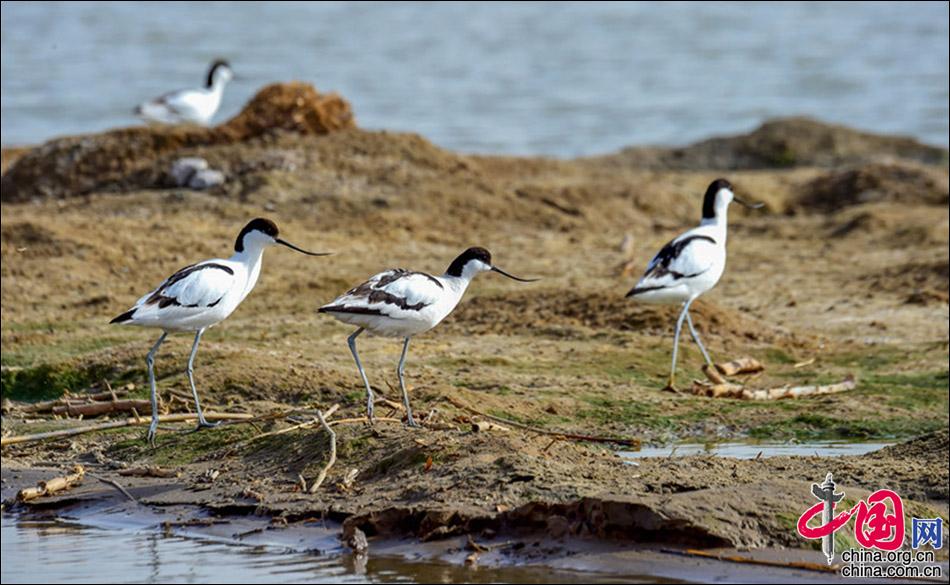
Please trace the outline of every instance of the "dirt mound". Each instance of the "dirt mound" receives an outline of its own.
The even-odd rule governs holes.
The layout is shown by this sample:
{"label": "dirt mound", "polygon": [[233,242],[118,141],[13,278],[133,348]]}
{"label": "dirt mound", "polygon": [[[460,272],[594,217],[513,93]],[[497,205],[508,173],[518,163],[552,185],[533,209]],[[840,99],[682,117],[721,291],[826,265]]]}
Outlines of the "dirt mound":
{"label": "dirt mound", "polygon": [[948,174],[946,169],[903,163],[872,163],[863,166],[830,172],[814,179],[803,186],[797,202],[800,207],[811,210],[832,211],[853,205],[884,201],[919,204],[948,205]]}
{"label": "dirt mound", "polygon": [[[462,304],[447,322],[446,326],[469,333],[504,333],[513,329],[534,330],[539,333],[564,334],[566,328],[584,327],[599,330],[607,329],[664,335],[672,331],[679,307],[641,304],[625,299],[621,290],[614,294],[605,292],[583,293],[560,290],[525,293],[508,293],[503,296],[480,296]],[[789,334],[770,328],[750,316],[698,300],[691,309],[697,329],[704,334],[738,337],[755,341],[774,341]]]}
{"label": "dirt mound", "polygon": [[334,131],[355,127],[355,120],[348,102],[336,94],[320,94],[309,84],[298,82],[280,84],[272,84],[261,89],[238,115],[213,130],[216,134],[228,135],[234,143],[275,130],[284,130],[302,134],[326,134]]}
{"label": "dirt mound", "polygon": [[2,242],[4,246],[12,246],[18,253],[32,256],[60,256],[71,250],[78,249],[78,244],[58,237],[45,227],[32,222],[18,222],[4,227],[2,233]]}
{"label": "dirt mound", "polygon": [[2,201],[7,202],[23,201],[33,198],[64,198],[107,188],[138,172],[153,168],[176,152],[186,148],[243,142],[270,132],[282,130],[302,134],[322,134],[356,126],[348,103],[336,94],[321,94],[308,84],[295,82],[270,85],[261,90],[236,117],[215,128],[185,126],[175,127],[140,127],[121,129],[98,134],[68,137],[53,140],[31,150],[17,160],[2,177]]}
{"label": "dirt mound", "polygon": [[899,459],[918,459],[936,462],[946,462],[947,454],[950,449],[950,429],[944,429],[923,435],[895,445],[884,448],[866,455],[867,458],[878,459],[894,458]]}
{"label": "dirt mound", "polygon": [[723,170],[787,168],[807,166],[827,167],[868,162],[885,158],[894,158],[934,165],[947,165],[948,150],[923,144],[912,138],[872,134],[804,117],[793,117],[768,121],[749,134],[713,138],[680,148],[631,147],[604,158],[635,167],[678,170]]}
{"label": "dirt mound", "polygon": [[930,302],[939,302],[946,303],[950,297],[950,263],[946,259],[929,262],[911,262],[892,267],[883,271],[876,271],[866,275],[865,280],[874,292],[886,291],[906,295],[906,301],[921,304],[926,304]]}

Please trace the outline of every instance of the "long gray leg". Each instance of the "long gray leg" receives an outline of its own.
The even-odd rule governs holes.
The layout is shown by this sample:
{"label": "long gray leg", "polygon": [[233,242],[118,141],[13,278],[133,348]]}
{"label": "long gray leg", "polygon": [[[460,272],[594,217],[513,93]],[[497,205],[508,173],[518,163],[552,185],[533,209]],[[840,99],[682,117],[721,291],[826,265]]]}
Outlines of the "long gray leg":
{"label": "long gray leg", "polygon": [[700,339],[697,332],[694,327],[691,318],[687,310],[686,319],[689,330],[692,337],[700,349],[706,362],[711,367],[715,366],[709,354]]}
{"label": "long gray leg", "polygon": [[402,393],[407,416],[407,424],[411,427],[417,427],[417,425],[413,418],[408,393],[404,381],[404,368],[410,341],[410,337],[406,337],[403,348],[400,361],[397,370],[398,377]]}
{"label": "long gray leg", "polygon": [[206,329],[202,328],[197,330],[188,362],[187,367],[187,374],[192,391],[196,406],[196,410],[198,417],[198,429],[217,426],[218,422],[213,424],[206,421],[200,406],[200,403],[194,380],[193,370],[194,360],[197,352],[201,337]]}
{"label": "long gray leg", "polygon": [[356,339],[365,329],[361,327],[348,337],[348,344],[357,366],[360,374],[365,386],[367,394],[367,417],[371,425],[374,419],[374,396],[371,388],[361,363],[356,346]]}
{"label": "long gray leg", "polygon": [[146,359],[148,373],[150,386],[150,395],[152,414],[152,418],[147,435],[147,442],[154,447],[154,443],[157,430],[159,413],[158,412],[157,393],[154,369],[154,358],[159,348],[167,336],[167,332],[163,331],[161,335],[148,353]]}
{"label": "long gray leg", "polygon": [[691,300],[685,303],[681,312],[677,320],[674,336],[674,341],[672,355],[671,371],[668,382],[668,388],[674,388],[676,365],[678,353],[678,344],[682,326],[687,313]]}

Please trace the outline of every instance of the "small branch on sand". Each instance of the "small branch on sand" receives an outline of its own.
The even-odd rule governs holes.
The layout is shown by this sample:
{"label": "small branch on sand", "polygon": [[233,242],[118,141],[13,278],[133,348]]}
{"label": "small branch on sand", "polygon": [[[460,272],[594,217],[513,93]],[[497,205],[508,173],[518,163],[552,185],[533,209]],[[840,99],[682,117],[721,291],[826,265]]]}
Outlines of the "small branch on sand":
{"label": "small branch on sand", "polygon": [[702,369],[703,373],[715,384],[726,384],[729,382],[720,375],[719,371],[717,370],[718,366],[714,367],[710,367],[709,364],[703,364]]}
{"label": "small branch on sand", "polygon": [[375,399],[375,404],[383,404],[388,407],[394,410],[399,411],[405,411],[405,407],[400,403],[389,399],[384,397],[380,397]]}
{"label": "small branch on sand", "polygon": [[[89,426],[73,428],[34,434],[3,437],[0,441],[0,446],[39,441],[72,436],[93,432],[138,425],[145,425],[150,423],[150,418],[137,416],[132,418]],[[254,418],[254,415],[243,413],[227,413],[205,412],[205,418],[210,421],[225,420],[248,420]],[[191,413],[185,414],[172,414],[159,416],[159,423],[181,422],[198,420],[196,415]]]}
{"label": "small branch on sand", "polygon": [[718,363],[714,365],[721,375],[730,376],[741,374],[749,374],[759,372],[764,370],[764,366],[759,361],[752,358],[739,358],[726,363]]}
{"label": "small branch on sand", "polygon": [[177,470],[165,469],[158,466],[150,465],[148,466],[127,468],[119,470],[118,473],[120,476],[135,477],[172,478],[181,475]]}
{"label": "small branch on sand", "polygon": [[317,493],[316,492],[325,480],[328,472],[335,462],[337,457],[336,440],[336,434],[329,426],[323,414],[318,409],[317,414],[320,423],[330,436],[330,456],[327,463],[309,488],[309,494]]}
{"label": "small branch on sand", "polygon": [[507,541],[491,544],[484,544],[476,542],[470,534],[467,537],[467,542],[465,546],[466,550],[472,551],[478,553],[491,552],[495,550],[502,550],[514,547],[523,546],[523,543],[516,541]]}
{"label": "small branch on sand", "polygon": [[39,402],[23,405],[20,410],[25,413],[35,413],[48,412],[52,411],[55,407],[62,406],[72,403],[86,403],[105,400],[110,401],[118,398],[119,395],[124,395],[128,391],[124,389],[114,391],[110,390],[91,394],[81,395],[65,396],[58,399]]}
{"label": "small branch on sand", "polygon": [[[235,446],[243,446],[243,444],[255,441],[265,437],[280,435],[300,429],[308,428],[320,423],[319,419],[315,419],[281,429],[260,434],[243,441]],[[332,416],[339,408],[339,404],[335,404],[328,408],[323,416],[328,417]],[[320,414],[319,410],[315,413]]]}
{"label": "small branch on sand", "polygon": [[800,398],[804,397],[836,393],[851,390],[856,387],[856,379],[850,374],[843,382],[825,385],[800,386],[792,387],[787,386],[769,389],[748,389],[740,385],[730,384],[711,384],[697,380],[693,381],[692,392],[697,395],[715,398],[730,398],[761,401]]}
{"label": "small branch on sand", "polygon": [[85,474],[85,470],[83,466],[77,464],[73,468],[71,474],[39,482],[36,487],[21,489],[17,494],[17,501],[22,502],[53,494],[70,488],[81,482]]}
{"label": "small branch on sand", "polygon": [[[363,423],[369,423],[368,418],[364,416],[365,417],[357,417],[333,420],[329,422],[329,426],[334,426],[346,424]],[[377,422],[397,423],[401,424],[403,421],[400,419],[388,417],[374,417],[372,421]]]}
{"label": "small branch on sand", "polygon": [[715,560],[772,567],[791,568],[823,572],[833,573],[837,572],[840,566],[798,561],[785,562],[751,558],[738,555],[731,555],[693,549],[661,549],[661,552],[681,556],[706,558]]}
{"label": "small branch on sand", "polygon": [[554,431],[543,429],[485,413],[466,404],[451,396],[447,396],[446,400],[456,407],[478,415],[484,418],[506,425],[539,434],[558,437],[566,439],[589,442],[610,443],[619,444],[639,448],[642,442],[638,439],[632,439],[585,435],[558,431]]}
{"label": "small branch on sand", "polygon": [[149,400],[130,400],[124,400],[85,402],[68,401],[64,404],[55,406],[51,410],[54,415],[83,416],[96,416],[104,414],[119,412],[146,411],[150,410],[150,404]]}
{"label": "small branch on sand", "polygon": [[471,431],[478,432],[499,431],[504,432],[511,430],[506,427],[497,423],[490,421],[478,420],[480,421],[473,421],[471,425]]}
{"label": "small branch on sand", "polygon": [[92,477],[102,482],[113,486],[129,499],[133,502],[138,503],[137,499],[120,484],[117,481],[92,474],[88,474]]}

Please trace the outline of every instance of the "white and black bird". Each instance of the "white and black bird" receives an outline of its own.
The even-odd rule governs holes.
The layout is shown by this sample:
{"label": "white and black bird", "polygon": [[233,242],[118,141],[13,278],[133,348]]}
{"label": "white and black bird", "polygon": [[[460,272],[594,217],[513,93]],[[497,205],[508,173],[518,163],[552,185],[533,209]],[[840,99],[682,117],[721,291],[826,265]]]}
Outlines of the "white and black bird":
{"label": "white and black bird", "polygon": [[674,388],[674,381],[680,332],[685,318],[691,335],[699,347],[707,364],[714,365],[694,327],[689,314],[690,305],[698,297],[715,286],[722,275],[726,264],[727,213],[730,202],[735,201],[749,208],[760,208],[763,204],[752,204],[735,197],[732,186],[727,180],[719,178],[710,184],[704,196],[702,219],[699,226],[683,233],[665,245],[653,258],[648,265],[644,275],[636,285],[626,296],[650,303],[678,304],[682,302],[683,307],[676,324],[668,388]]}
{"label": "white and black bird", "polygon": [[193,376],[193,364],[201,337],[206,330],[227,318],[253,289],[259,277],[264,250],[272,245],[279,244],[311,256],[321,256],[327,254],[306,251],[280,238],[276,224],[268,219],[258,218],[249,222],[240,232],[234,245],[234,253],[229,259],[211,259],[184,267],[167,278],[156,288],[139,299],[133,308],[111,320],[113,324],[133,325],[162,329],[163,333],[148,353],[146,358],[151,394],[152,419],[147,436],[149,442],[153,444],[158,422],[157,394],[154,370],[154,357],[169,332],[194,332],[195,336],[187,367],[187,375],[195,401],[199,428],[213,426],[206,421],[202,412]]}
{"label": "white and black bird", "polygon": [[409,426],[417,426],[413,418],[403,374],[410,340],[413,336],[431,329],[441,322],[458,304],[472,279],[481,272],[492,271],[521,282],[532,282],[538,279],[525,279],[514,276],[492,265],[490,253],[485,248],[473,247],[461,253],[441,276],[401,269],[392,269],[377,274],[319,309],[320,313],[328,313],[339,321],[359,327],[348,338],[348,343],[366,390],[368,419],[372,422],[374,411],[374,396],[356,349],[356,339],[363,331],[382,336],[405,338],[397,372]]}
{"label": "white and black bird", "polygon": [[209,68],[205,87],[177,90],[143,103],[135,108],[134,113],[147,121],[162,124],[196,124],[208,126],[220,106],[226,85],[234,78],[234,74],[228,62],[223,60],[215,60]]}

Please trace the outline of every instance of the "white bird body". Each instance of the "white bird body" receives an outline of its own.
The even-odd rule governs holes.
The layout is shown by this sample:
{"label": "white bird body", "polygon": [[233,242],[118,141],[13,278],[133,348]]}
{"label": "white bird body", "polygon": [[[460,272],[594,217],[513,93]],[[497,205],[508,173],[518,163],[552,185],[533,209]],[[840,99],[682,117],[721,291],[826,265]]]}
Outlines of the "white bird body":
{"label": "white bird body", "polygon": [[726,234],[725,221],[699,226],[681,234],[663,247],[661,251],[651,261],[644,275],[634,289],[642,291],[634,295],[638,301],[667,304],[682,303],[711,289],[718,283],[724,271],[726,262]]}
{"label": "white bird body", "polygon": [[360,327],[375,335],[391,337],[408,337],[428,331],[440,323],[457,306],[475,273],[455,277],[447,274],[437,276],[401,269],[391,269],[377,274],[321,308],[320,311],[329,313],[342,322]]}
{"label": "white bird body", "polygon": [[251,252],[237,253],[229,259],[212,259],[182,268],[136,302],[131,319],[127,323],[133,325],[161,328],[168,331],[195,331],[213,326],[227,318],[240,304],[254,287],[260,273],[263,247]]}
{"label": "white bird body", "polygon": [[209,71],[206,87],[179,90],[167,93],[157,98],[143,103],[136,108],[135,113],[147,121],[162,124],[179,124],[190,123],[208,126],[221,105],[225,87],[234,76],[227,62],[215,61]]}
{"label": "white bird body", "polygon": [[202,88],[179,90],[165,94],[153,100],[141,104],[136,113],[148,121],[164,124],[194,123],[207,126],[219,108],[223,97],[223,85],[219,85],[209,89]]}
{"label": "white bird body", "polygon": [[712,361],[693,326],[689,312],[690,305],[695,299],[715,286],[723,274],[726,262],[727,217],[729,204],[734,200],[750,207],[758,207],[762,205],[751,205],[735,198],[731,184],[724,179],[718,179],[710,184],[704,197],[703,216],[699,226],[681,234],[666,244],[653,258],[648,265],[644,275],[637,284],[627,295],[643,302],[668,304],[681,303],[683,307],[675,328],[671,370],[668,387],[673,388],[676,366],[679,335],[685,318],[692,337],[699,347],[708,366],[713,366]]}
{"label": "white bird body", "polygon": [[164,280],[159,286],[140,298],[131,309],[113,319],[110,323],[157,328],[164,330],[146,358],[151,392],[152,420],[147,437],[150,443],[154,440],[158,422],[157,393],[154,372],[154,357],[169,332],[186,331],[196,332],[188,364],[187,373],[195,401],[199,427],[212,426],[205,419],[201,409],[193,375],[193,364],[201,337],[206,329],[223,321],[237,308],[255,286],[260,274],[263,252],[270,245],[280,244],[310,255],[321,255],[303,250],[279,238],[277,226],[269,220],[258,218],[250,222],[242,229],[235,243],[235,253],[231,258],[206,260],[183,268]]}
{"label": "white bird body", "polygon": [[414,336],[432,329],[451,313],[458,304],[472,279],[480,272],[489,271],[497,272],[515,280],[527,281],[507,273],[491,264],[491,255],[486,249],[474,247],[465,251],[454,260],[443,275],[438,276],[402,269],[392,269],[379,273],[320,308],[319,312],[330,314],[339,321],[359,327],[347,340],[366,390],[368,419],[372,422],[374,399],[372,389],[361,364],[356,345],[356,338],[364,331],[383,336],[404,338],[403,352],[397,369],[409,426],[415,425],[403,374],[410,339]]}

